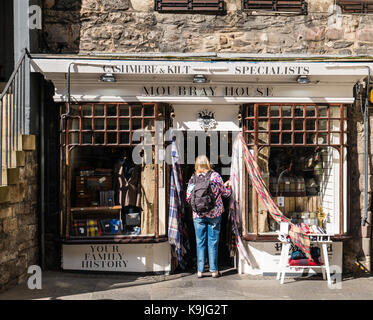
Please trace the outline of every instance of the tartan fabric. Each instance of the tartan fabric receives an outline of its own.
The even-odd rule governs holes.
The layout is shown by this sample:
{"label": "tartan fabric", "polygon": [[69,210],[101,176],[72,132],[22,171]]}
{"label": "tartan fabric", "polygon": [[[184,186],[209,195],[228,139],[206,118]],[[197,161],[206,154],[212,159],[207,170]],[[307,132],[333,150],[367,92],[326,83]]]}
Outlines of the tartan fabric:
{"label": "tartan fabric", "polygon": [[232,149],[231,166],[230,172],[231,172],[230,180],[231,182],[231,196],[229,200],[229,214],[232,227],[232,239],[235,243],[236,247],[240,253],[245,259],[249,265],[251,265],[249,257],[245,247],[244,246],[240,235],[241,231],[241,219],[240,192],[241,188],[240,187],[241,176],[240,163],[240,153],[242,148],[241,143],[239,139],[235,139]]}
{"label": "tartan fabric", "polygon": [[306,254],[307,258],[311,258],[310,251],[310,240],[308,236],[288,218],[281,212],[273,200],[261,176],[260,170],[251,153],[248,148],[244,139],[241,133],[236,137],[241,140],[242,144],[244,158],[246,167],[250,177],[252,184],[257,192],[259,197],[267,208],[268,211],[274,220],[278,223],[282,222],[286,222],[290,224],[289,236],[293,244],[297,246],[300,249]]}
{"label": "tartan fabric", "polygon": [[183,183],[181,166],[179,163],[179,152],[176,143],[176,138],[174,137],[171,144],[171,171],[170,192],[169,215],[168,237],[168,241],[171,245],[173,250],[177,257],[179,265],[183,269],[187,268],[184,260],[184,256],[189,247],[188,237],[186,231],[186,227],[184,219],[185,207],[185,196],[182,187]]}

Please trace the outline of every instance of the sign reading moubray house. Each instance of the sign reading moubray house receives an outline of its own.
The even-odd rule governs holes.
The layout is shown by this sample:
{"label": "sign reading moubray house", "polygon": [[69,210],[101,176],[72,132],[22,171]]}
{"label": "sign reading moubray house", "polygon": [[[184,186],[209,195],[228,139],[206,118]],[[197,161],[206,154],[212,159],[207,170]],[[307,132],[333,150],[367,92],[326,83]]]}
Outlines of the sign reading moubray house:
{"label": "sign reading moubray house", "polygon": [[169,86],[143,86],[142,91],[143,96],[177,96],[200,97],[266,97],[273,96],[273,88],[265,86],[222,86],[218,87],[214,86],[189,86],[185,85],[181,86]]}

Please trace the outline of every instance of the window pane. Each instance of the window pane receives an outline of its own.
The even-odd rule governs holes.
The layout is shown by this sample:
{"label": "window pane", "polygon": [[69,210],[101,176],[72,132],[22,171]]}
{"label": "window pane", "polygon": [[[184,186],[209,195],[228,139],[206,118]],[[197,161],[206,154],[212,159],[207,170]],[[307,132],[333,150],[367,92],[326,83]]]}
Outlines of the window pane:
{"label": "window pane", "polygon": [[261,144],[268,144],[269,142],[268,137],[268,133],[259,133],[258,136],[258,141],[259,139],[258,143]]}
{"label": "window pane", "polygon": [[330,120],[330,127],[331,125],[330,130],[333,131],[340,131],[340,120]]}
{"label": "window pane", "polygon": [[247,133],[246,136],[246,140],[248,144],[253,144],[254,142],[254,134],[252,133]]}
{"label": "window pane", "polygon": [[328,106],[318,106],[318,116],[321,117],[327,117],[328,115]]}
{"label": "window pane", "polygon": [[102,104],[96,104],[94,107],[94,116],[104,116],[104,105]]}
{"label": "window pane", "polygon": [[271,119],[271,124],[270,126],[271,130],[280,130],[280,120],[278,119]]}
{"label": "window pane", "polygon": [[292,130],[292,120],[290,119],[283,119],[282,122],[282,130]]}
{"label": "window pane", "polygon": [[110,144],[117,144],[117,133],[107,133],[107,143]]}
{"label": "window pane", "polygon": [[304,137],[303,133],[295,133],[294,138],[295,139],[294,143],[297,144],[303,144],[303,137]]}
{"label": "window pane", "polygon": [[144,119],[144,129],[149,130],[153,130],[155,129],[154,124],[154,120],[152,119]]}
{"label": "window pane", "polygon": [[251,131],[255,130],[254,129],[254,120],[247,120],[246,123],[246,130]]}
{"label": "window pane", "polygon": [[138,117],[142,116],[142,106],[132,106],[132,116],[134,117]]}
{"label": "window pane", "polygon": [[105,122],[104,119],[94,119],[94,124],[95,128],[93,129],[98,130],[104,130],[104,126]]}
{"label": "window pane", "polygon": [[328,134],[326,133],[319,133],[318,136],[318,144],[328,144]]}
{"label": "window pane", "polygon": [[129,144],[130,140],[130,136],[129,133],[120,133],[120,144]]}
{"label": "window pane", "polygon": [[318,130],[325,131],[329,130],[328,129],[328,120],[318,120]]}
{"label": "window pane", "polygon": [[282,116],[285,117],[291,117],[292,115],[292,107],[290,106],[283,106],[282,109]]}
{"label": "window pane", "polygon": [[330,117],[333,118],[340,118],[340,107],[338,106],[331,106],[330,109]]}
{"label": "window pane", "polygon": [[280,106],[270,106],[270,116],[273,117],[279,117],[280,115]]}
{"label": "window pane", "polygon": [[261,131],[268,131],[268,120],[262,120],[258,121],[258,130]]}
{"label": "window pane", "polygon": [[117,119],[107,119],[107,130],[117,130]]}
{"label": "window pane", "polygon": [[303,119],[295,119],[294,122],[294,130],[303,130]]}
{"label": "window pane", "polygon": [[82,129],[85,130],[92,130],[92,119],[83,119],[82,122]]}
{"label": "window pane", "polygon": [[315,144],[316,142],[316,134],[312,133],[307,133],[306,136],[306,144]]}
{"label": "window pane", "polygon": [[120,130],[129,130],[129,119],[120,119],[119,122],[120,126]]}
{"label": "window pane", "polygon": [[304,115],[304,106],[295,106],[294,109],[294,116],[297,117],[303,117]]}
{"label": "window pane", "polygon": [[70,106],[70,115],[73,116],[80,116],[80,106],[79,106],[74,105]]}
{"label": "window pane", "polygon": [[315,106],[306,106],[306,116],[309,117],[315,117],[316,113],[315,112]]}
{"label": "window pane", "polygon": [[72,144],[79,144],[79,133],[75,132],[77,133],[70,133],[70,137],[69,141],[70,139],[69,143]]}
{"label": "window pane", "polygon": [[94,143],[97,144],[104,144],[104,133],[100,133],[102,132],[98,133],[97,132],[95,133],[94,134]]}
{"label": "window pane", "polygon": [[261,117],[267,117],[268,115],[268,106],[261,106],[260,104],[258,111],[258,116]]}
{"label": "window pane", "polygon": [[82,132],[82,143],[85,144],[92,144],[92,135],[93,134],[89,133],[84,132],[83,134]]}
{"label": "window pane", "polygon": [[69,130],[80,130],[79,125],[79,119],[77,118],[70,118],[69,121],[69,125],[68,123]]}
{"label": "window pane", "polygon": [[247,117],[254,117],[254,105],[250,105],[248,106],[247,107]]}
{"label": "window pane", "polygon": [[330,142],[332,144],[340,144],[340,133],[331,133]]}
{"label": "window pane", "polygon": [[92,105],[83,105],[82,108],[82,116],[92,116]]}
{"label": "window pane", "polygon": [[278,133],[271,133],[271,144],[279,144],[280,142],[280,134]]}
{"label": "window pane", "polygon": [[142,120],[140,119],[132,119],[132,130],[134,130],[141,129],[142,127]]}
{"label": "window pane", "polygon": [[306,122],[306,130],[315,130],[315,120],[313,120],[307,119]]}
{"label": "window pane", "polygon": [[120,105],[119,108],[119,115],[122,116],[129,116],[129,106],[127,105]]}
{"label": "window pane", "polygon": [[292,142],[292,134],[290,133],[283,133],[282,136],[282,143],[285,144],[291,144]]}
{"label": "window pane", "polygon": [[117,114],[117,105],[113,104],[109,104],[105,107],[107,107],[107,116],[116,116]]}
{"label": "window pane", "polygon": [[144,106],[144,115],[145,117],[150,116],[154,116],[154,106],[152,106],[146,105],[148,106]]}

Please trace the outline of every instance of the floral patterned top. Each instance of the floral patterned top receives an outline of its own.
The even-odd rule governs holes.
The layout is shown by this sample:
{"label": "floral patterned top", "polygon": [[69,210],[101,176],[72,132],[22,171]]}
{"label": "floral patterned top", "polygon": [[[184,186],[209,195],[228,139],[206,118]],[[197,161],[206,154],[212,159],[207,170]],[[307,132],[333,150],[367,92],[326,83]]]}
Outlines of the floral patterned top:
{"label": "floral patterned top", "polygon": [[[215,202],[215,207],[208,212],[203,213],[199,213],[193,212],[193,218],[203,218],[201,217],[215,218],[219,217],[224,211],[223,201],[221,197],[228,197],[231,195],[231,191],[230,187],[225,187],[223,181],[221,177],[217,172],[213,171],[210,177],[210,183],[212,191],[215,196],[216,201]],[[193,180],[193,176],[189,179],[186,195],[186,202],[190,203],[192,191],[194,187]],[[201,173],[200,175],[205,175],[205,173]]]}

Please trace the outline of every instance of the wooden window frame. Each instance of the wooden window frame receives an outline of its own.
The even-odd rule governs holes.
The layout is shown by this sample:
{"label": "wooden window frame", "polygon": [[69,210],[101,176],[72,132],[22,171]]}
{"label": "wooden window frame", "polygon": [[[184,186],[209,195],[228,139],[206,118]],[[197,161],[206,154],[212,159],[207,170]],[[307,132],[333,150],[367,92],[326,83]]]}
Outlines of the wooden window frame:
{"label": "wooden window frame", "polygon": [[[158,192],[155,193],[154,202],[154,231],[153,235],[140,235],[136,236],[130,235],[104,235],[93,237],[83,236],[72,236],[70,230],[72,223],[72,212],[76,212],[77,208],[71,208],[71,187],[72,182],[71,157],[72,150],[77,147],[93,147],[97,148],[108,147],[133,147],[142,142],[132,143],[132,119],[141,119],[141,125],[143,130],[145,126],[145,120],[152,120],[155,126],[155,120],[165,120],[166,105],[159,103],[140,103],[136,102],[132,103],[102,102],[86,102],[70,104],[70,114],[66,115],[64,119],[64,125],[61,131],[63,144],[60,144],[65,155],[65,161],[61,161],[61,167],[63,183],[63,195],[65,199],[62,210],[61,223],[61,229],[60,233],[63,241],[67,243],[114,243],[143,243],[167,241],[167,235],[159,235],[159,196]],[[120,130],[120,118],[129,119],[129,130]],[[129,143],[120,143],[119,136],[121,132],[129,133]],[[82,136],[85,132],[92,132],[92,138],[91,143],[83,143]],[[102,119],[104,122],[104,129],[95,130],[94,119]],[[94,136],[95,131],[104,134],[104,143],[96,143]],[[107,133],[117,133],[117,143],[108,143]],[[132,106],[139,106],[142,105],[141,116],[133,116],[132,111]],[[155,190],[158,190],[159,180],[158,165],[155,161]],[[116,120],[117,130],[107,130],[108,120]],[[120,116],[120,106],[124,106],[129,107],[129,116]],[[87,130],[83,129],[83,119],[89,119],[92,125],[91,130]],[[70,133],[78,134],[79,138],[78,143],[70,143]],[[153,116],[147,116],[144,114],[146,106],[153,106]],[[108,115],[108,106],[113,106],[116,105],[116,115],[112,116]],[[95,106],[103,106],[104,114],[95,116]],[[84,115],[83,110],[83,106],[91,106],[91,115]],[[77,120],[80,128],[70,129],[70,121]],[[157,154],[157,141],[153,140],[152,145],[154,154]],[[61,107],[67,112],[68,108],[68,104]],[[150,131],[155,133],[155,127]],[[74,115],[74,109],[78,113]]]}
{"label": "wooden window frame", "polygon": [[[349,122],[349,110],[348,105],[340,104],[330,104],[324,103],[320,104],[300,103],[258,103],[243,105],[243,121],[242,130],[247,146],[254,151],[254,159],[258,162],[258,154],[261,148],[266,147],[331,147],[338,151],[339,155],[339,229],[334,238],[341,239],[348,236],[349,226],[347,226],[347,233],[344,232],[344,223],[345,219],[344,214],[344,183],[347,183],[347,190],[349,187],[349,179],[348,152],[347,153],[347,181],[344,181],[344,177],[343,172],[344,168],[343,157],[345,151],[348,151],[348,146],[347,142],[348,138]],[[243,239],[251,241],[275,241],[278,237],[270,234],[259,234],[258,229],[258,194],[254,191],[254,197],[252,209],[254,225],[253,232],[249,233],[246,222],[249,212],[248,201],[244,201],[243,219],[245,226],[243,229]],[[303,129],[297,132],[303,133],[303,144],[294,144],[294,137],[295,132],[294,127],[295,120],[303,119]],[[280,139],[278,144],[271,144],[270,132],[275,132],[280,134]],[[292,133],[292,141],[288,144],[281,143],[283,133]],[[280,106],[280,116],[270,117],[270,107]],[[319,120],[328,120],[327,130],[319,131],[317,125]],[[306,134],[311,132],[316,134],[316,143],[306,143]],[[318,132],[328,134],[327,143],[323,144],[318,143]],[[267,130],[259,131],[259,123],[260,119],[268,119],[268,125]],[[311,119],[315,120],[315,130],[306,130],[306,119]],[[292,119],[291,130],[282,130],[282,120],[288,120]],[[339,133],[339,144],[330,144],[330,135],[333,133]],[[280,129],[275,131],[271,130],[271,119],[276,119],[281,121],[279,123]],[[330,123],[334,120],[340,120],[340,126],[338,131],[330,130]],[[328,106],[327,116],[319,116],[318,106]],[[282,110],[283,106],[291,106],[291,116],[283,116]],[[339,107],[339,117],[331,117],[330,107]],[[268,142],[264,143],[259,140],[259,134],[268,132]],[[307,116],[306,109],[311,106],[315,108],[315,115],[311,117]],[[294,110],[298,106],[303,106],[303,116],[296,116]],[[245,187],[244,193],[248,198],[248,177],[245,175],[244,183]],[[267,107],[267,114],[259,115],[259,107]],[[347,196],[347,211],[346,220],[349,221],[349,200]],[[254,121],[254,127],[248,127],[248,121]],[[249,135],[254,134],[254,139],[250,141],[247,140]],[[252,112],[248,114],[249,107],[252,107]]]}
{"label": "wooden window frame", "polygon": [[276,13],[296,14],[301,15],[307,15],[308,9],[306,0],[242,0],[242,9],[246,11],[264,11]]}
{"label": "wooden window frame", "polygon": [[341,9],[343,14],[372,14],[373,12],[373,0],[337,0],[336,3]]}
{"label": "wooden window frame", "polygon": [[226,6],[224,0],[155,0],[154,5],[154,10],[160,13],[193,13],[216,14],[226,14]]}

